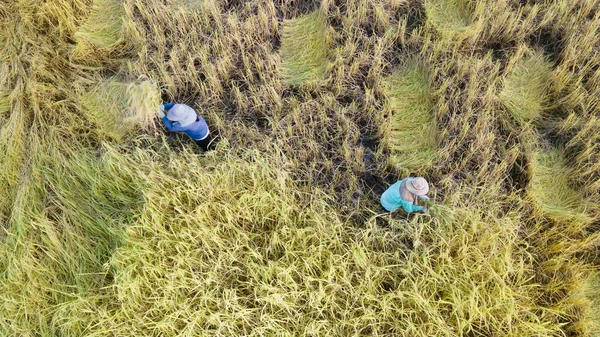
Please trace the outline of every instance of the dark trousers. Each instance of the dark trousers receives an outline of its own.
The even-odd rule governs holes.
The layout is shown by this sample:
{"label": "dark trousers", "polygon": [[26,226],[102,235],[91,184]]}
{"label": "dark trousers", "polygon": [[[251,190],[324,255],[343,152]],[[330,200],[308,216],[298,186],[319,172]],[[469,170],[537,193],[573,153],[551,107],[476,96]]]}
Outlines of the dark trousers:
{"label": "dark trousers", "polygon": [[194,140],[198,146],[199,146],[205,151],[213,150],[214,148],[214,144],[210,141],[212,141],[212,138],[210,134],[208,136],[201,140]]}

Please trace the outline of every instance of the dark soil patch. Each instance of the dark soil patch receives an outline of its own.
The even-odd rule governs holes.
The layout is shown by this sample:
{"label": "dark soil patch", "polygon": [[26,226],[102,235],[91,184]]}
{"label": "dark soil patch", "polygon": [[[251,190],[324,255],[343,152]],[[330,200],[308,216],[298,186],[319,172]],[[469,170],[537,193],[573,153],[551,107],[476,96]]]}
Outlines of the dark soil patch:
{"label": "dark soil patch", "polygon": [[529,184],[530,178],[527,172],[530,164],[528,158],[522,154],[517,158],[515,162],[511,167],[509,171],[509,175],[510,179],[508,182],[511,190],[524,192]]}
{"label": "dark soil patch", "polygon": [[[273,52],[278,52],[281,47],[281,36],[278,34],[273,34],[271,37],[270,41]],[[278,23],[279,29],[280,32],[282,28],[282,23],[280,22]]]}
{"label": "dark soil patch", "polygon": [[554,28],[546,27],[541,29],[535,34],[530,37],[529,42],[532,45],[538,46],[542,49],[544,53],[550,60],[556,64],[560,63],[564,47],[566,43],[565,32],[563,28]]}
{"label": "dark soil patch", "polygon": [[365,163],[365,171],[362,177],[362,179],[367,188],[369,188],[372,193],[379,195],[385,191],[387,182],[380,176],[375,173],[378,167],[375,156],[376,148],[379,142],[377,138],[362,135],[359,138],[358,146],[362,146],[364,149],[364,154],[363,159]]}
{"label": "dark soil patch", "polygon": [[408,12],[407,17],[407,22],[406,35],[409,36],[413,30],[421,26],[423,26],[427,19],[427,15],[422,1],[418,1],[414,2],[411,2],[411,6]]}
{"label": "dark soil patch", "polygon": [[527,5],[531,5],[540,4],[545,2],[545,0],[515,0],[511,3],[511,7],[512,7],[517,10],[522,7],[526,6]]}
{"label": "dark soil patch", "polygon": [[251,4],[253,2],[250,0],[224,0],[223,3],[223,8],[225,12],[231,11],[242,10],[247,4]]}
{"label": "dark soil patch", "polygon": [[511,56],[518,47],[516,41],[511,41],[506,43],[495,42],[487,43],[482,46],[482,53],[487,54],[491,52],[492,58],[493,60],[501,65],[500,74],[504,73],[505,66],[511,58]]}
{"label": "dark soil patch", "polygon": [[313,0],[275,0],[274,2],[278,20],[282,21],[283,20],[293,19],[298,17],[309,13],[317,9],[320,5],[321,1]]}

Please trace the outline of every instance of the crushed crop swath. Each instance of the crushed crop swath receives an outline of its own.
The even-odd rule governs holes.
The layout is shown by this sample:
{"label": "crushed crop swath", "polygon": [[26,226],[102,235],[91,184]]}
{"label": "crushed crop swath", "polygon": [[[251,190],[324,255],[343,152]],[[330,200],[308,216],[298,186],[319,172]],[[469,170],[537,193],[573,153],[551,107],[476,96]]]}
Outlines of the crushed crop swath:
{"label": "crushed crop swath", "polygon": [[[10,91],[7,86],[5,82],[9,77],[9,69],[7,64],[0,63],[0,117],[4,117],[4,114],[10,110],[10,100],[9,95]],[[1,58],[1,53],[0,56]]]}
{"label": "crushed crop swath", "polygon": [[472,23],[471,14],[463,0],[427,0],[424,4],[428,21],[441,32],[462,32],[467,30]]}
{"label": "crushed crop swath", "polygon": [[154,127],[153,119],[155,118],[156,110],[159,104],[160,97],[157,87],[149,80],[128,84],[120,81],[115,78],[110,78],[100,83],[82,96],[81,101],[84,108],[88,116],[98,127],[98,132],[103,138],[119,141],[132,132],[132,128],[136,126],[140,126],[145,129]]}
{"label": "crushed crop swath", "polygon": [[595,271],[586,281],[583,287],[583,292],[586,297],[589,310],[587,312],[584,323],[584,329],[587,328],[591,332],[589,336],[600,336],[600,272]]}
{"label": "crushed crop swath", "polygon": [[146,130],[154,129],[154,120],[156,117],[156,111],[161,101],[160,92],[156,83],[144,76],[142,76],[135,82],[128,85],[126,92],[127,94],[128,110],[126,114],[126,122],[141,127]]}
{"label": "crushed crop swath", "polygon": [[98,133],[108,139],[121,140],[130,128],[123,123],[123,118],[127,110],[127,99],[125,93],[127,86],[126,84],[112,78],[99,83],[81,98],[82,105],[89,119],[93,121],[98,127]]}
{"label": "crushed crop swath", "polygon": [[520,123],[533,121],[543,113],[547,100],[547,88],[552,75],[552,66],[541,53],[525,49],[514,58],[518,59],[510,65],[510,69],[503,81],[503,87],[499,95],[499,99],[507,108],[513,117]]}
{"label": "crushed crop swath", "polygon": [[426,74],[420,67],[409,66],[385,79],[385,84],[393,113],[390,124],[391,130],[388,140],[393,156],[390,161],[398,167],[413,169],[429,164],[435,159],[437,147],[435,135],[435,128],[431,110],[432,106]]}
{"label": "crushed crop swath", "polygon": [[10,108],[9,99],[7,95],[3,94],[0,91],[0,115],[2,115],[9,111]]}
{"label": "crushed crop swath", "polygon": [[556,220],[568,221],[576,221],[588,224],[591,219],[585,212],[587,206],[585,200],[574,188],[572,183],[569,178],[571,174],[569,164],[564,157],[561,151],[557,149],[553,149],[534,154],[532,165],[532,181],[529,190],[529,196],[540,208],[544,214]]}
{"label": "crushed crop swath", "polygon": [[84,58],[95,51],[101,50],[105,51],[109,51],[116,46],[122,41],[122,28],[124,12],[123,2],[119,0],[94,0],[93,7],[88,19],[74,35],[77,44],[74,53],[77,58]]}
{"label": "crushed crop swath", "polygon": [[284,83],[285,82],[290,85],[299,85],[308,82],[319,80],[323,75],[326,69],[327,47],[326,39],[327,29],[326,23],[319,12],[319,10],[300,18],[284,21],[283,26],[281,52]]}

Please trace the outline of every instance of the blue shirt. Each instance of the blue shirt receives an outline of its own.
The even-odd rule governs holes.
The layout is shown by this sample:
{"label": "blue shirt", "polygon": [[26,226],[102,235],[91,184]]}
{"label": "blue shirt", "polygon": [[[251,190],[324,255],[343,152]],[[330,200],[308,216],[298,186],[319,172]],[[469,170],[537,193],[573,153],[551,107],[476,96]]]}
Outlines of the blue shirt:
{"label": "blue shirt", "polygon": [[[195,140],[199,140],[205,138],[209,133],[208,125],[204,119],[200,116],[198,116],[197,120],[189,125],[183,127],[172,123],[165,115],[161,119],[169,131],[179,132],[183,132]],[[166,112],[176,104],[172,103],[164,104]]]}
{"label": "blue shirt", "polygon": [[420,211],[426,207],[415,205],[413,202],[402,199],[400,192],[400,187],[404,180],[400,180],[388,188],[381,196],[380,201],[383,207],[390,212],[392,212],[401,207],[408,213]]}

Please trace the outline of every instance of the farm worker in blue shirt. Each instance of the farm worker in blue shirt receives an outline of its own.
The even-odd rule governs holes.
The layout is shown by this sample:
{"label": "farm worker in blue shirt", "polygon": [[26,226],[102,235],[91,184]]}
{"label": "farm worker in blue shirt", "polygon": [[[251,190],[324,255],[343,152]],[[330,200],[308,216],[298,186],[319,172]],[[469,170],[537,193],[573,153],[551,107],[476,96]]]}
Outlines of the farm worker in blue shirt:
{"label": "farm worker in blue shirt", "polygon": [[408,213],[421,211],[426,213],[428,211],[426,207],[417,205],[419,200],[426,201],[430,199],[426,196],[429,190],[429,183],[422,177],[409,177],[402,180],[398,181],[387,189],[381,196],[380,201],[382,205],[387,211],[392,212],[401,207]]}
{"label": "farm worker in blue shirt", "polygon": [[212,148],[210,133],[208,126],[205,120],[200,116],[190,107],[184,104],[179,104],[169,103],[169,104],[160,105],[158,115],[164,124],[169,131],[180,132],[184,132],[194,140],[202,149],[206,151]]}

